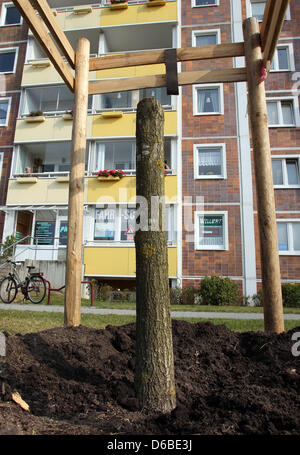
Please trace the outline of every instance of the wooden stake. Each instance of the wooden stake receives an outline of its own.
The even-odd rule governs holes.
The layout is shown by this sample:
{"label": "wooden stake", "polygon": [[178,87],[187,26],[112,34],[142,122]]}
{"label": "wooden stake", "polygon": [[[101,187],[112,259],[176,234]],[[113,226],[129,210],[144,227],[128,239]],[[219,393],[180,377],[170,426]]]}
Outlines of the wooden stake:
{"label": "wooden stake", "polygon": [[85,162],[86,140],[87,111],[88,105],[88,81],[90,44],[88,40],[84,38],[79,38],[75,61],[75,108],[73,124],[70,178],[69,189],[68,226],[66,273],[65,306],[65,325],[70,326],[76,326],[80,325],[81,292],[82,270],[82,246],[83,224],[84,186]]}
{"label": "wooden stake", "polygon": [[252,135],[255,172],[260,243],[264,312],[264,321],[265,331],[279,333],[284,331],[284,324],[282,300],[279,256],[274,193],[268,124],[266,99],[264,81],[261,82],[262,54],[258,20],[253,17],[245,20],[243,25],[245,42],[245,50],[247,73],[248,89],[249,111]]}

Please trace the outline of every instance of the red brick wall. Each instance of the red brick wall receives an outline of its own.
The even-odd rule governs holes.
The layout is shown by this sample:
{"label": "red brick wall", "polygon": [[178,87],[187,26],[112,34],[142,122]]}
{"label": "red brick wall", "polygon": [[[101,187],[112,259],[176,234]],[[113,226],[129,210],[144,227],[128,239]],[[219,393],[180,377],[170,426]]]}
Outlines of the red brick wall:
{"label": "red brick wall", "polygon": [[[182,87],[182,191],[183,201],[187,196],[204,197],[204,203],[214,204],[223,204],[205,206],[206,211],[228,211],[229,251],[219,251],[195,250],[194,242],[186,242],[187,233],[183,231],[182,265],[182,277],[193,277],[209,275],[233,276],[242,277],[242,261],[240,215],[239,163],[238,159],[236,115],[234,84],[223,84],[224,108],[224,115],[209,115],[193,116],[193,86]],[[220,29],[221,43],[231,42],[231,25],[230,2],[221,1],[219,7],[209,7],[191,8],[191,2],[182,2],[182,47],[192,46],[192,32],[210,29]],[[227,179],[208,179],[194,180],[194,161],[193,150],[195,144],[208,144],[211,143],[226,143],[226,157]],[[220,68],[232,68],[232,58],[190,62],[182,65],[182,71],[191,71]],[[183,287],[198,284],[200,280],[196,279],[183,280]],[[233,203],[238,205],[227,205],[227,203]]]}

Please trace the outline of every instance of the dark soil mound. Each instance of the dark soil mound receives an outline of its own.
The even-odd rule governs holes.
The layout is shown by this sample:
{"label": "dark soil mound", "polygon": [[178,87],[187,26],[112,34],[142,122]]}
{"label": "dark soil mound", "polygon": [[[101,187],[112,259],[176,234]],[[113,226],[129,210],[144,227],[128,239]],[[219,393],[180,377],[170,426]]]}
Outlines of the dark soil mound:
{"label": "dark soil mound", "polygon": [[[43,434],[173,434],[300,434],[300,357],[292,356],[292,332],[300,332],[300,328],[278,335],[267,335],[259,332],[235,333],[223,326],[206,323],[193,324],[181,321],[173,321],[173,334],[177,395],[177,408],[169,415],[150,415],[138,411],[134,390],[135,344],[135,323],[119,327],[108,326],[105,330],[96,330],[81,326],[77,328],[57,328],[27,335],[7,336],[7,355],[1,363],[0,380],[0,425],[2,433]],[[17,390],[30,407],[30,412],[26,412],[11,400],[11,392]]]}

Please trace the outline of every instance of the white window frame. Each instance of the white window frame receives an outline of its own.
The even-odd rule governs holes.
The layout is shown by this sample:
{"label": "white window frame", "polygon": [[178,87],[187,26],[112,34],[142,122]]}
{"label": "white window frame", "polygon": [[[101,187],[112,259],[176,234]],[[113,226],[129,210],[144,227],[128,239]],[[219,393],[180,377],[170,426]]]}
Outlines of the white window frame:
{"label": "white window frame", "polygon": [[[273,60],[274,64],[274,69],[270,69],[270,72],[282,72],[295,71],[294,51],[292,43],[289,43],[285,44],[278,44],[275,51]],[[279,69],[278,60],[278,56],[277,49],[287,48],[288,64],[288,69]]]}
{"label": "white window frame", "polygon": [[[227,251],[229,250],[228,229],[228,211],[194,211],[194,246],[195,250],[200,250]],[[199,229],[199,216],[210,216],[212,215],[223,216],[224,224],[223,223],[224,231],[224,245],[220,246],[216,245],[199,245],[199,238],[200,234]]]}
{"label": "white window frame", "polygon": [[[276,223],[282,223],[287,224],[287,228],[288,246],[292,245],[293,247],[293,237],[292,224],[295,223],[300,223],[300,219],[298,218],[285,219],[279,218],[281,219],[276,219]],[[279,250],[279,255],[292,256],[300,256],[300,251],[296,250],[296,251],[292,248],[286,251],[282,250]]]}
{"label": "white window frame", "polygon": [[[196,0],[191,0],[192,2],[191,6],[194,8],[195,7],[204,7],[219,6],[220,1],[218,0],[216,0],[216,2],[211,4],[197,5],[196,4]],[[212,1],[214,0],[210,0]]]}
{"label": "white window frame", "polygon": [[[223,87],[223,83],[219,83],[213,84],[201,84],[193,85],[193,116],[220,115],[224,115],[224,100]],[[211,89],[215,88],[219,90],[219,102],[220,108],[219,112],[198,112],[198,95],[197,97],[198,90],[207,89]]]}
{"label": "white window frame", "polygon": [[21,15],[19,23],[9,24],[5,24],[6,17],[8,8],[13,7],[15,7],[14,3],[10,2],[6,2],[2,4],[0,22],[0,26],[5,26],[5,27],[22,25],[23,21],[22,15]]}
{"label": "white window frame", "polygon": [[0,124],[0,128],[3,127],[7,127],[9,123],[10,114],[11,104],[11,97],[0,97],[0,102],[5,101],[9,102],[8,103],[8,106],[7,111],[6,120],[5,124],[1,125]]}
{"label": "white window frame", "polygon": [[[227,178],[226,155],[226,144],[224,143],[208,143],[204,144],[194,144],[194,180],[221,179],[225,179]],[[203,149],[211,148],[220,149],[221,153],[222,167],[222,174],[220,175],[199,175],[198,172],[199,168],[198,161],[198,150],[202,148]]]}
{"label": "white window frame", "polygon": [[192,31],[192,46],[194,47],[198,47],[196,43],[196,38],[197,36],[214,35],[212,34],[216,35],[216,44],[220,44],[221,42],[221,33],[220,29],[207,29],[205,30],[196,30]]}
{"label": "white window frame", "polygon": [[[266,3],[266,0],[247,0],[246,5],[246,11],[247,17],[251,17],[253,16],[252,11],[252,3],[259,3],[263,1]],[[288,5],[287,11],[286,13],[285,20],[291,20],[290,5]],[[259,22],[262,22],[262,20],[258,19]]]}
{"label": "white window frame", "polygon": [[288,177],[286,164],[286,160],[292,159],[296,159],[298,162],[298,173],[299,183],[300,181],[300,155],[272,155],[271,157],[272,161],[275,160],[280,160],[283,164],[282,163],[283,182],[285,182],[281,185],[278,185],[274,184],[274,189],[296,189],[300,188],[300,183],[297,185],[289,185],[288,182]]}
{"label": "white window frame", "polygon": [[18,56],[18,51],[19,51],[18,47],[12,47],[10,48],[0,48],[0,53],[8,53],[14,51],[15,53],[14,66],[12,71],[0,71],[0,74],[11,74],[15,73],[17,64]]}
{"label": "white window frame", "polygon": [[4,152],[0,152],[0,180],[1,182],[2,174],[2,169],[4,157]]}
{"label": "white window frame", "polygon": [[[300,117],[299,112],[298,97],[267,97],[265,102],[277,102],[277,104],[279,123],[277,124],[268,124],[269,129],[270,128],[276,128],[280,127],[281,128],[285,127],[289,128],[294,127],[299,127],[300,125]],[[292,101],[294,119],[295,123],[293,124],[283,124],[282,115],[281,102],[284,101]]]}

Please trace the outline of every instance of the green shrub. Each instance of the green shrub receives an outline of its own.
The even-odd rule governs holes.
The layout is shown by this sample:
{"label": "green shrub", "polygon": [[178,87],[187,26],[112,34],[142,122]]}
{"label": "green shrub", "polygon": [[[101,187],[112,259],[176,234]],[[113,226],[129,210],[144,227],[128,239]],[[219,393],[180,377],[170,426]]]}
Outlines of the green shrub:
{"label": "green shrub", "polygon": [[178,286],[174,288],[170,288],[170,304],[173,305],[178,305],[182,304],[182,289]]}
{"label": "green shrub", "polygon": [[183,288],[182,295],[182,304],[189,305],[194,305],[195,303],[195,298],[198,292],[194,286],[191,286],[184,289]]}
{"label": "green shrub", "polygon": [[240,297],[239,292],[238,285],[228,278],[224,278],[216,276],[212,276],[210,277],[206,277],[202,279],[199,292],[201,298],[202,304],[207,305],[234,305],[238,303]]}
{"label": "green shrub", "polygon": [[9,236],[7,236],[3,244],[3,257],[6,259],[11,258],[13,254],[13,246],[12,246],[16,241],[17,240],[15,236],[13,235]]}
{"label": "green shrub", "polygon": [[295,283],[287,283],[282,285],[282,292],[283,306],[286,307],[300,307],[300,285]]}

